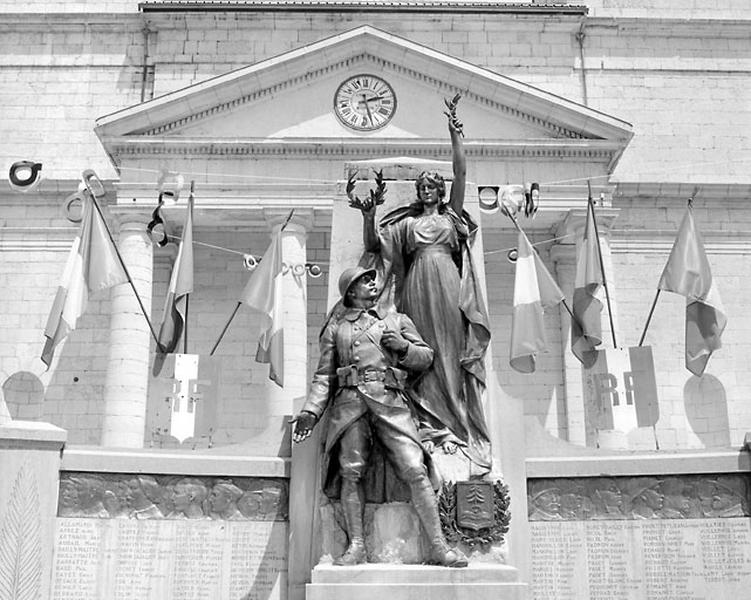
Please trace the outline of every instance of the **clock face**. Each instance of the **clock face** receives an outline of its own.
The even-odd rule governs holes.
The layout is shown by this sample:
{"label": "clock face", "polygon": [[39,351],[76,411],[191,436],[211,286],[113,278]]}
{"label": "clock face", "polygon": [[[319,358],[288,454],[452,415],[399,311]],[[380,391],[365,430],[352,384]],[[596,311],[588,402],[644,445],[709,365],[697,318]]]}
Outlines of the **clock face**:
{"label": "clock face", "polygon": [[346,79],[338,88],[334,97],[334,111],[339,120],[346,126],[352,129],[360,131],[373,131],[385,126],[392,118],[396,109],[396,97],[392,88],[386,81],[379,77],[367,74],[360,74]]}

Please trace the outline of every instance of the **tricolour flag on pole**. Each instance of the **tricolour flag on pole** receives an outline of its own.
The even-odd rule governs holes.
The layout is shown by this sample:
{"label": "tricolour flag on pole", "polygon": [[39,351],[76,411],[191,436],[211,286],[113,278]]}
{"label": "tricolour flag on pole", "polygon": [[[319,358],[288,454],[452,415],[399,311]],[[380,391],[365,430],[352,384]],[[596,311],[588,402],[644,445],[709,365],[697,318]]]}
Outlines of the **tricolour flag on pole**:
{"label": "tricolour flag on pole", "polygon": [[269,378],[283,388],[283,368],[282,288],[283,266],[281,228],[275,234],[259,265],[253,272],[240,297],[239,301],[256,310],[262,314],[261,330],[256,357],[256,362],[269,363]]}
{"label": "tricolour flag on pole", "polygon": [[727,320],[717,288],[714,284],[709,263],[701,236],[695,225],[690,205],[685,214],[676,239],[658,285],[659,289],[680,294],[686,297],[685,355],[686,368],[695,375],[701,376],[713,351],[721,347],[721,336],[726,325]]}
{"label": "tricolour flag on pole", "polygon": [[596,296],[603,284],[602,267],[591,200],[588,204],[583,240],[577,262],[572,308],[573,316],[571,320],[571,346],[573,354],[586,367],[591,367],[597,360],[596,346],[602,343],[602,334],[601,315],[603,304]]}
{"label": "tricolour flag on pole", "polygon": [[156,355],[153,372],[157,376],[161,370],[165,355],[175,351],[185,328],[185,315],[188,296],[193,290],[194,267],[193,262],[193,198],[191,194],[188,201],[182,237],[171,275],[169,286],[158,336]]}
{"label": "tricolour flag on pole", "polygon": [[117,252],[107,231],[106,225],[94,204],[94,199],[85,194],[81,228],[73,243],[44,333],[47,339],[40,359],[50,368],[56,346],[76,327],[77,321],[86,310],[89,294],[129,281],[117,256]]}
{"label": "tricolour flag on pole", "polygon": [[547,347],[543,315],[545,309],[556,305],[564,299],[564,295],[523,232],[519,230],[514,291],[510,359],[510,365],[519,372],[530,373],[535,371],[536,356],[539,351],[545,351]]}

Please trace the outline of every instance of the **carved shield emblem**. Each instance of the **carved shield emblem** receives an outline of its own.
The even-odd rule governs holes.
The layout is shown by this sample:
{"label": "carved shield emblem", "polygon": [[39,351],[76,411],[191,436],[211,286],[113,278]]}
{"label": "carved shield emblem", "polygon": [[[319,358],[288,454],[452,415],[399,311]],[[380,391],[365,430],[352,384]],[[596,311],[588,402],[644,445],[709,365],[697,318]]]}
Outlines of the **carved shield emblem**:
{"label": "carved shield emblem", "polygon": [[479,481],[456,482],[456,512],[457,524],[462,527],[476,531],[494,526],[494,513],[493,490],[491,482]]}

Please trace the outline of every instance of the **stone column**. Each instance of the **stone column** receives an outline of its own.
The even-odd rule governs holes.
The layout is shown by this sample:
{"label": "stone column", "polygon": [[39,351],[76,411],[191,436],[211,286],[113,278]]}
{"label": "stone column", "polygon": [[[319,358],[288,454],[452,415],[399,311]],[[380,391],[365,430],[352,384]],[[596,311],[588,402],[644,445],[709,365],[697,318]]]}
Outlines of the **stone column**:
{"label": "stone column", "polygon": [[[307,388],[307,338],[306,249],[306,241],[307,231],[306,224],[302,219],[294,218],[287,225],[282,233],[282,250],[285,267],[282,286],[283,291],[284,365],[284,387],[281,388],[271,380],[267,380],[268,415],[291,415],[301,407]],[[274,234],[283,226],[279,223],[274,225]]]}
{"label": "stone column", "polygon": [[[597,433],[592,423],[588,422],[585,404],[582,366],[571,350],[571,336],[570,315],[561,303],[560,308],[562,333],[561,333],[566,401],[566,414],[569,442],[580,445],[595,446]],[[575,209],[569,211],[565,217],[555,228],[556,237],[564,237],[563,242],[555,244],[551,250],[551,256],[555,264],[558,282],[571,308],[575,283],[577,258],[581,247],[586,219],[586,209]],[[614,295],[613,268],[610,247],[610,231],[618,209],[598,207],[596,214],[603,265],[607,277],[614,322],[616,326],[616,337],[618,337],[616,304]],[[612,348],[612,337],[608,310],[603,292],[602,297],[603,307],[601,318],[603,343],[597,348],[603,349]]]}
{"label": "stone column", "polygon": [[[112,289],[109,356],[105,386],[105,411],[102,430],[102,446],[143,448],[149,376],[151,332],[130,284],[122,284]],[[120,217],[120,229],[118,247],[147,313],[151,313],[153,270],[153,248],[151,239],[145,228],[150,215],[129,213]]]}
{"label": "stone column", "polygon": [[[571,330],[569,313],[561,303],[560,306],[561,340],[563,361],[567,434],[568,441],[574,444],[585,446],[589,445],[587,436],[581,363],[576,359],[571,350]],[[577,243],[571,238],[566,238],[567,243],[557,243],[551,249],[551,257],[554,262],[558,283],[568,302],[573,298],[574,283],[576,267]]]}

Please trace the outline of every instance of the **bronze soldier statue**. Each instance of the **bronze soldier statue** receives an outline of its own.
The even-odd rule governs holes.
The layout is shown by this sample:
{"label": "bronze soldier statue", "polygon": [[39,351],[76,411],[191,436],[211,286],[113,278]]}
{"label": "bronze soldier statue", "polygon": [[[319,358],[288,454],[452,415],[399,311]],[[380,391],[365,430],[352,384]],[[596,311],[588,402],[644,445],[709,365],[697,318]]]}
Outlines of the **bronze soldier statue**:
{"label": "bronze soldier statue", "polygon": [[430,563],[451,567],[465,567],[468,561],[461,551],[449,547],[442,532],[435,493],[426,466],[426,457],[404,393],[409,373],[426,371],[433,359],[433,350],[423,341],[410,318],[400,313],[386,311],[375,304],[379,293],[375,271],[362,267],[345,269],[339,280],[343,309],[330,318],[321,335],[319,363],[306,404],[295,419],[294,442],[300,442],[306,439],[326,408],[330,411],[325,447],[324,476],[328,473],[329,459],[341,478],[340,498],[349,542],[346,552],[334,562],[338,565],[352,565],[367,562],[363,531],[363,516],[365,504],[363,477],[369,464],[374,438],[380,443],[397,475],[409,488],[412,504],[431,543]]}

